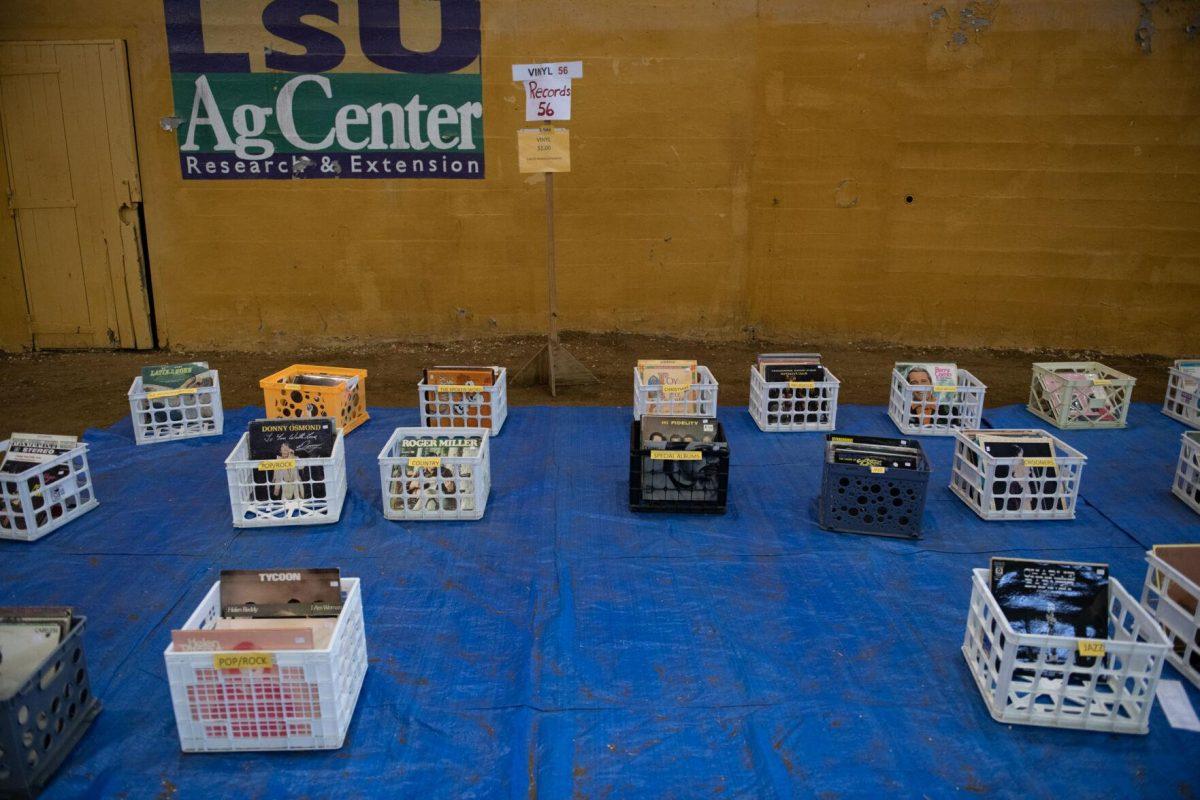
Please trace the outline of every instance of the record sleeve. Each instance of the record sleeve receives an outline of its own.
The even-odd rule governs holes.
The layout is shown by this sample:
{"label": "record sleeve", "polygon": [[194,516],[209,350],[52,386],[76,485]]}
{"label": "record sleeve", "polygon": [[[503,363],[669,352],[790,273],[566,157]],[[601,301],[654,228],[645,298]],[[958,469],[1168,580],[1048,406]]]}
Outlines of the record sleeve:
{"label": "record sleeve", "polygon": [[901,469],[914,470],[919,468],[919,458],[914,454],[910,455],[901,453],[892,452],[884,448],[876,448],[862,447],[854,448],[847,446],[839,447],[835,446],[833,452],[833,462],[843,464],[856,464],[861,466],[880,467],[888,469]]}
{"label": "record sleeve", "polygon": [[[1154,555],[1176,570],[1195,585],[1200,586],[1200,544],[1180,544],[1176,545],[1154,545],[1152,549]],[[1195,614],[1197,610],[1197,599],[1186,590],[1174,583],[1168,591],[1168,595],[1173,601],[1190,614]],[[1200,645],[1200,640],[1195,644]]]}
{"label": "record sleeve", "polygon": [[238,570],[222,570],[220,576],[220,599],[223,617],[319,617],[338,616],[342,606],[339,568],[317,568],[312,569]]}
{"label": "record sleeve", "polygon": [[450,366],[436,366],[425,370],[425,384],[430,385],[476,386],[481,387],[495,385],[495,371],[490,367]]}
{"label": "record sleeve", "polygon": [[[1019,633],[1097,639],[1108,639],[1109,569],[1107,564],[1099,564],[1002,558],[991,558],[991,592],[1012,628]],[[1069,651],[1056,647],[1046,658],[1046,663],[1061,664],[1068,660]],[[1023,647],[1018,650],[1018,659],[1028,661],[1037,659],[1036,648]],[[1078,657],[1077,662],[1083,667],[1094,663],[1093,657]]]}
{"label": "record sleeve", "polygon": [[57,625],[44,623],[0,622],[0,701],[14,695],[55,651],[60,641],[60,630]]}
{"label": "record sleeve", "polygon": [[188,363],[146,366],[141,368],[142,388],[147,392],[194,388],[213,385],[213,375],[207,362],[190,362]]}
{"label": "record sleeve", "polygon": [[336,436],[336,426],[330,417],[297,419],[257,419],[248,423],[249,455],[251,460],[302,458],[325,458],[331,456]]}
{"label": "record sleeve", "polygon": [[9,441],[9,447],[0,463],[0,472],[11,474],[19,474],[39,465],[47,462],[79,446],[77,437],[69,436],[23,433],[13,433]]}
{"label": "record sleeve", "polygon": [[10,607],[0,608],[0,700],[7,699],[16,693],[54,652],[58,645],[69,631],[72,623],[72,608],[52,605],[51,607]]}
{"label": "record sleeve", "polygon": [[717,429],[716,420],[711,418],[644,415],[641,421],[641,446],[656,449],[698,449],[716,445]]}
{"label": "record sleeve", "polygon": [[826,380],[826,372],[823,366],[816,364],[803,364],[771,363],[762,363],[762,373],[765,381],[769,383],[786,382],[819,382]]}
{"label": "record sleeve", "polygon": [[405,436],[400,439],[399,457],[435,456],[440,457],[473,457],[477,455],[482,444],[482,437],[475,435],[439,435],[435,436]]}
{"label": "record sleeve", "polygon": [[260,626],[229,628],[220,626],[209,629],[171,630],[172,645],[176,651],[185,652],[252,650],[268,651],[281,650],[310,650],[315,648],[315,636],[311,626],[300,627]]}
{"label": "record sleeve", "polygon": [[695,383],[697,364],[696,360],[663,360],[644,359],[638,361],[637,366],[638,370],[641,375],[643,384],[649,387],[671,387],[678,386],[687,387]]}
{"label": "record sleeve", "polygon": [[826,434],[827,443],[840,444],[873,445],[914,450],[920,450],[919,442],[915,439],[843,434]]}

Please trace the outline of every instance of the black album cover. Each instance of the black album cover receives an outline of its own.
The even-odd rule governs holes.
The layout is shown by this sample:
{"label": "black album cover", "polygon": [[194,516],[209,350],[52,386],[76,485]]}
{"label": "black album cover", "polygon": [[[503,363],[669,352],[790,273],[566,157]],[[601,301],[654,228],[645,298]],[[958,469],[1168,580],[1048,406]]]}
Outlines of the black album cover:
{"label": "black album cover", "polygon": [[883,448],[867,448],[835,447],[833,454],[833,462],[841,464],[856,464],[862,466],[881,467],[891,469],[903,469],[914,470],[919,468],[919,457],[915,454],[908,454],[900,452],[893,452]]}
{"label": "black album cover", "polygon": [[[1018,633],[1097,639],[1108,639],[1109,569],[1107,564],[1096,564],[1002,558],[992,558],[990,574],[991,591],[1011,627]],[[1056,664],[1066,663],[1070,652],[1058,647],[1046,659],[1047,663]],[[1035,649],[1022,647],[1018,651],[1018,659],[1027,661],[1036,659]],[[1076,662],[1082,666],[1091,666],[1094,657],[1080,657]]]}
{"label": "black album cover", "polygon": [[824,381],[826,377],[825,368],[818,364],[783,364],[763,363],[763,374],[766,382],[817,382]]}
{"label": "black album cover", "polygon": [[331,455],[337,431],[331,418],[310,418],[305,419],[261,419],[252,421],[249,425],[249,457],[253,460],[293,458],[323,458]]}
{"label": "black album cover", "polygon": [[[331,418],[308,418],[303,419],[261,419],[252,421],[249,425],[249,458],[256,461],[319,458],[326,458],[332,455],[337,430]],[[292,501],[325,498],[324,468],[317,466],[298,466],[272,470],[254,469],[254,496],[257,501],[275,500]]]}
{"label": "black album cover", "polygon": [[826,441],[836,444],[875,445],[897,448],[919,449],[919,443],[916,439],[843,434],[826,434]]}

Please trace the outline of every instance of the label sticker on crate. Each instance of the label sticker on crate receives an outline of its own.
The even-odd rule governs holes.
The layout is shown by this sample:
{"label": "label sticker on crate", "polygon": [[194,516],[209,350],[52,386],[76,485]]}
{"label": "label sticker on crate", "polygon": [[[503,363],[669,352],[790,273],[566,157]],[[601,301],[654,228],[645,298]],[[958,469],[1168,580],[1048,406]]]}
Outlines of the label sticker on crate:
{"label": "label sticker on crate", "polygon": [[471,385],[441,384],[437,386],[438,393],[482,393],[487,387]]}
{"label": "label sticker on crate", "polygon": [[653,450],[650,454],[651,460],[677,461],[698,461],[703,459],[703,453],[698,450],[683,451],[673,450]]}
{"label": "label sticker on crate", "polygon": [[886,473],[886,468],[881,466],[870,466],[869,469],[872,474],[882,474]]}
{"label": "label sticker on crate", "polygon": [[183,395],[193,395],[197,393],[196,387],[189,387],[191,388],[171,389],[154,391],[146,393],[146,399],[151,400]]}
{"label": "label sticker on crate", "polygon": [[1095,379],[1092,381],[1092,385],[1097,386],[1106,386],[1112,383],[1112,379]]}
{"label": "label sticker on crate", "polygon": [[682,384],[680,385],[667,385],[661,387],[662,392],[666,394],[681,394],[691,389],[691,384]]}
{"label": "label sticker on crate", "polygon": [[788,381],[788,388],[795,389],[813,389],[816,385],[816,381]]}
{"label": "label sticker on crate", "polygon": [[1021,460],[1024,467],[1056,467],[1056,459],[1053,457],[1025,457]]}
{"label": "label sticker on crate", "polygon": [[269,652],[236,651],[216,653],[213,656],[213,669],[248,669],[269,668],[275,665],[274,654]]}
{"label": "label sticker on crate", "polygon": [[831,436],[830,439],[831,442],[848,443],[853,443],[853,439],[851,437],[837,436]]}
{"label": "label sticker on crate", "polygon": [[1078,641],[1078,652],[1080,656],[1091,657],[1101,657],[1105,655],[1105,642],[1098,640],[1082,639]]}
{"label": "label sticker on crate", "polygon": [[297,460],[293,458],[289,459],[280,459],[259,461],[255,468],[260,471],[269,471],[293,469],[297,466]]}
{"label": "label sticker on crate", "polygon": [[935,385],[932,387],[934,392],[941,393],[957,393],[958,385]]}
{"label": "label sticker on crate", "polygon": [[419,457],[410,457],[407,462],[409,466],[420,468],[437,468],[441,466],[441,457],[434,456]]}

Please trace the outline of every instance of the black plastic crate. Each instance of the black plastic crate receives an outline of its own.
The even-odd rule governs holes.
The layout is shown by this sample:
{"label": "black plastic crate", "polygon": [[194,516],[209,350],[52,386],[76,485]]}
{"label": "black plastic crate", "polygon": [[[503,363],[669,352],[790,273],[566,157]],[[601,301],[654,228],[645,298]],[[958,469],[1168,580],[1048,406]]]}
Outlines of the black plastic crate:
{"label": "black plastic crate", "polygon": [[[699,450],[685,451],[676,450],[656,451],[641,446],[641,422],[634,420],[631,430],[629,505],[632,511],[655,511],[681,513],[723,514],[726,510],[729,470],[729,449],[722,424],[717,422],[716,445]],[[696,452],[701,454],[699,460],[660,460],[652,457],[651,452]]]}
{"label": "black plastic crate", "polygon": [[930,473],[929,463],[919,442],[909,439],[905,443],[918,449],[920,453],[917,470],[895,469],[854,464],[839,464],[831,461],[829,444],[838,439],[837,434],[826,435],[825,463],[823,469],[818,521],[821,527],[828,530],[900,538],[917,539],[920,535]]}
{"label": "black plastic crate", "polygon": [[100,702],[92,695],[82,637],[87,618],[76,616],[68,634],[49,658],[13,697],[0,701],[0,797],[35,798],[84,734],[101,708]]}

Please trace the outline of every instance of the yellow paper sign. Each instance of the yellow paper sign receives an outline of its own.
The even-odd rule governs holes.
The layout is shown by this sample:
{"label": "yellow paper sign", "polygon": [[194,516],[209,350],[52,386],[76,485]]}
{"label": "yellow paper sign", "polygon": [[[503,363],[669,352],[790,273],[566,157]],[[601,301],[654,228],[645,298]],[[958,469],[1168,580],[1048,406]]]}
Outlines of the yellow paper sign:
{"label": "yellow paper sign", "polygon": [[570,172],[570,162],[569,131],[564,128],[540,127],[542,128],[521,129],[517,132],[519,164],[519,169],[521,173],[540,172]]}
{"label": "yellow paper sign", "polygon": [[213,669],[260,669],[273,667],[275,663],[274,655],[269,652],[245,652],[238,651],[215,653],[213,657]]}
{"label": "yellow paper sign", "polygon": [[1052,457],[1026,457],[1022,459],[1023,465],[1027,467],[1056,467],[1056,460]]}
{"label": "yellow paper sign", "polygon": [[478,393],[483,392],[485,387],[470,385],[459,385],[443,384],[437,386],[437,391],[441,393]]}
{"label": "yellow paper sign", "polygon": [[1103,386],[1110,385],[1113,381],[1110,379],[1094,379],[1092,382],[1093,385],[1098,386]]}
{"label": "yellow paper sign", "polygon": [[933,390],[938,393],[956,393],[958,388],[956,385],[934,385]]}
{"label": "yellow paper sign", "polygon": [[849,437],[837,436],[830,436],[830,442],[849,443],[853,442],[853,439]]}
{"label": "yellow paper sign", "polygon": [[1097,640],[1082,639],[1078,641],[1078,652],[1080,656],[1091,657],[1101,657],[1105,655],[1105,642]]}
{"label": "yellow paper sign", "polygon": [[815,388],[816,384],[814,381],[788,381],[788,388],[795,389],[811,389]]}
{"label": "yellow paper sign", "polygon": [[666,385],[661,387],[663,394],[681,394],[687,392],[692,386],[688,384],[681,384],[679,385]]}
{"label": "yellow paper sign", "polygon": [[195,386],[189,388],[153,391],[146,393],[146,398],[151,400],[183,395],[193,395],[197,393]]}
{"label": "yellow paper sign", "polygon": [[881,466],[871,466],[869,468],[872,474],[883,474],[886,472],[886,468]]}
{"label": "yellow paper sign", "polygon": [[441,457],[429,456],[431,457],[411,457],[408,461],[409,466],[420,468],[436,468],[441,466]]}
{"label": "yellow paper sign", "polygon": [[703,452],[696,450],[685,451],[667,450],[655,450],[650,453],[651,460],[678,461],[695,461],[703,459]]}
{"label": "yellow paper sign", "polygon": [[294,469],[298,462],[294,459],[284,459],[266,460],[258,462],[256,469],[262,471],[269,471],[290,469]]}

